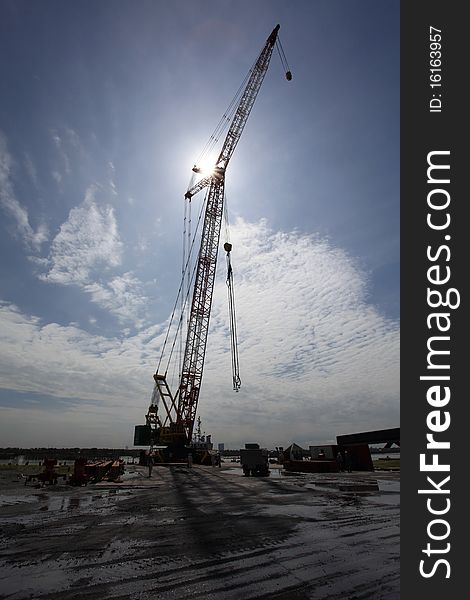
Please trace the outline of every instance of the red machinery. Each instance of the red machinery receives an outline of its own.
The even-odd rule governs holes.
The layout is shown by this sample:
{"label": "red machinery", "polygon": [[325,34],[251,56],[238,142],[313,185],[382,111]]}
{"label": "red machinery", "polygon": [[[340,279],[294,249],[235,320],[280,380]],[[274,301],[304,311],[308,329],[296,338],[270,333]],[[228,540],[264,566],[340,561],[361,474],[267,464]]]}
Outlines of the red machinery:
{"label": "red machinery", "polygon": [[56,485],[58,480],[59,474],[55,471],[55,467],[58,462],[56,458],[45,458],[43,462],[43,472],[36,474],[32,474],[26,477],[25,486],[29,481],[37,480],[40,484],[44,485],[47,483],[50,485]]}

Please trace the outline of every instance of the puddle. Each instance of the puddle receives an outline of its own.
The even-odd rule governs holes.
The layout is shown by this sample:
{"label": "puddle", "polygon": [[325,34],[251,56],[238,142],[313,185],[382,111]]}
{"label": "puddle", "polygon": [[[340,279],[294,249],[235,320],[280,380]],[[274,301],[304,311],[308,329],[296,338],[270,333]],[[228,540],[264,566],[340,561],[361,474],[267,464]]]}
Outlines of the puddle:
{"label": "puddle", "polygon": [[67,497],[52,496],[47,499],[47,504],[40,509],[53,512],[58,511],[76,510],[81,507],[91,502],[91,498]]}
{"label": "puddle", "polygon": [[0,507],[8,506],[12,506],[20,504],[28,503],[32,503],[37,501],[36,497],[28,495],[22,496],[0,495]]}
{"label": "puddle", "polygon": [[282,474],[287,477],[296,477],[300,479],[306,479],[306,474],[299,472],[297,472],[283,471]]}
{"label": "puddle", "polygon": [[313,490],[329,492],[336,491],[354,495],[358,495],[379,501],[386,504],[399,504],[400,481],[390,480],[371,479],[360,481],[356,481],[336,479],[330,479],[328,480],[322,480],[309,483],[305,487]]}
{"label": "puddle", "polygon": [[[269,472],[269,476],[249,476],[250,479],[264,479],[268,477],[272,479],[281,479],[287,476],[299,476],[299,473],[290,473],[285,471],[281,468],[275,467],[270,466]],[[224,474],[227,473],[231,475],[235,475],[241,477],[246,477],[243,472],[240,466],[234,466],[232,467],[224,468]]]}
{"label": "puddle", "polygon": [[117,498],[123,491],[126,496],[129,492],[125,490],[110,489],[99,494],[91,494],[87,493],[77,496],[60,496],[56,495],[46,496],[48,502],[39,510],[48,511],[76,511],[79,509],[84,512],[96,510],[99,504],[100,508],[114,506]]}
{"label": "puddle", "polygon": [[385,505],[390,506],[400,506],[400,494],[395,494],[385,495],[380,493],[375,495],[365,495],[365,500],[377,504]]}
{"label": "puddle", "polygon": [[315,521],[319,519],[323,506],[321,505],[307,504],[294,504],[284,505],[280,504],[278,505],[274,504],[272,505],[267,505],[263,508],[265,513],[274,516],[278,516],[291,517],[299,519],[300,518],[309,521]]}
{"label": "puddle", "polygon": [[136,546],[137,543],[126,540],[122,540],[115,537],[107,546],[103,553],[101,561],[105,562],[109,560],[115,560],[124,556],[129,553],[132,548]]}
{"label": "puddle", "polygon": [[126,471],[121,477],[123,481],[127,481],[138,478],[142,478],[143,476],[141,472],[137,471]]}
{"label": "puddle", "polygon": [[8,577],[2,579],[2,592],[13,598],[36,598],[43,593],[47,593],[56,592],[69,586],[68,575],[65,570],[59,568],[44,570],[34,565],[28,566],[28,576],[26,581],[24,570],[21,566],[8,566]]}
{"label": "puddle", "polygon": [[167,506],[157,506],[159,507],[154,507],[150,509],[151,511],[156,512],[165,512],[171,509]]}
{"label": "puddle", "polygon": [[313,489],[323,488],[324,489],[338,489],[338,481],[323,481],[319,482],[315,482],[312,484],[308,484],[306,487]]}
{"label": "puddle", "polygon": [[371,483],[365,484],[367,483],[361,484],[363,483],[355,484],[339,484],[338,487],[339,491],[347,492],[364,493],[374,492],[377,493],[379,492],[379,487],[377,483]]}
{"label": "puddle", "polygon": [[390,493],[400,493],[400,481],[383,480],[379,480],[378,482],[379,486],[381,492]]}

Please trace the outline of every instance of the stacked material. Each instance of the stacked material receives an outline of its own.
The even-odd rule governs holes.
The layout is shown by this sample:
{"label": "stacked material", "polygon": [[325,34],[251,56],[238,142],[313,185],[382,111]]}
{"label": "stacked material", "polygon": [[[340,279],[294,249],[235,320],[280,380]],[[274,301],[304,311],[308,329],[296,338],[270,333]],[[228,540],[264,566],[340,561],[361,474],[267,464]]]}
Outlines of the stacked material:
{"label": "stacked material", "polygon": [[89,462],[82,458],[80,458],[75,460],[74,471],[70,479],[70,484],[79,486],[86,485],[90,482],[95,483],[103,480],[112,481],[117,481],[124,472],[124,462],[121,460],[111,460],[91,461]]}

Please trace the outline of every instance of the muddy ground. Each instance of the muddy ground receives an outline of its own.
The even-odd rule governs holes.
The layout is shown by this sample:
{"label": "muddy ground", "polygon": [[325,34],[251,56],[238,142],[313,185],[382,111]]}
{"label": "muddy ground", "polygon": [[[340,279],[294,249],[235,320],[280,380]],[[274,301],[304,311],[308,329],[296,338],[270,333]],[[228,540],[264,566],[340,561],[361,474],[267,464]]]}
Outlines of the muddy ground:
{"label": "muddy ground", "polygon": [[33,599],[64,600],[146,599],[159,600],[275,600],[394,600],[399,598],[399,473],[282,474],[278,469],[272,469],[270,478],[243,478],[240,468],[227,463],[221,468],[195,466],[191,469],[181,466],[155,467],[150,480],[144,467],[127,466],[122,484],[101,483],[75,489],[60,481],[57,486],[38,488],[17,480],[14,473],[0,471],[0,598],[11,600]]}

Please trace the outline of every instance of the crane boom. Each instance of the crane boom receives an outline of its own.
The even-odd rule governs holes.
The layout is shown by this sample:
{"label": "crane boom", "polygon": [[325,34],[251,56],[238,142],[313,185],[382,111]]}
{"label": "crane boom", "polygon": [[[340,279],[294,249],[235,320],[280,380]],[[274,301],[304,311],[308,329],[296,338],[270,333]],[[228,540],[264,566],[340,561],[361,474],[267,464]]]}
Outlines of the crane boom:
{"label": "crane boom", "polygon": [[216,268],[220,233],[223,216],[224,178],[220,180],[214,179],[210,184],[209,188],[195,281],[187,335],[179,393],[177,421],[182,424],[185,429],[188,439],[191,440],[202,377],[209,324]]}
{"label": "crane boom", "polygon": [[240,138],[267,71],[280,26],[278,24],[270,35],[252,70],[251,75],[243,93],[240,103],[233,119],[222,148],[221,152],[215,166],[226,169]]}
{"label": "crane boom", "polygon": [[220,153],[215,164],[215,175],[205,178],[196,184],[186,193],[185,197],[190,198],[210,183],[217,176],[223,176],[230,160],[241,136],[267,71],[277,37],[280,26],[276,26],[268,38],[252,70],[250,76],[240,100],[237,110],[233,118]]}
{"label": "crane boom", "polygon": [[[147,417],[147,423],[155,431],[159,430],[159,435],[154,436],[154,442],[184,445],[191,442],[202,378],[211,309],[221,227],[223,215],[225,172],[250,114],[268,68],[280,26],[278,24],[270,34],[252,69],[212,173],[198,182],[185,194],[185,198],[190,200],[197,193],[208,186],[206,205],[190,313],[179,388],[173,397],[166,381],[166,374],[154,373],[155,387],[151,405]],[[157,415],[157,400],[161,399],[167,413],[163,423]]]}

